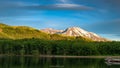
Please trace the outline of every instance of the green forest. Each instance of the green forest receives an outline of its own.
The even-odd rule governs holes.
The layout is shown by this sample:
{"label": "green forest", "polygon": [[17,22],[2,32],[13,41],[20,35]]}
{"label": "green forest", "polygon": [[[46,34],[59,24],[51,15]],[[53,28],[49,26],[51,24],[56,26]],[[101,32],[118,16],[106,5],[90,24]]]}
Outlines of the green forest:
{"label": "green forest", "polygon": [[120,55],[120,42],[111,41],[97,42],[91,40],[91,39],[80,37],[72,37],[64,36],[57,34],[49,34],[42,32],[41,31],[30,27],[24,26],[11,26],[4,24],[1,23],[0,26],[0,55],[72,55],[79,56],[96,55]]}
{"label": "green forest", "polygon": [[20,39],[16,40],[6,39],[0,39],[0,54],[3,55],[73,55],[80,56],[95,55],[120,55],[120,42],[87,42],[79,40],[49,40],[37,39],[34,38],[30,39]]}

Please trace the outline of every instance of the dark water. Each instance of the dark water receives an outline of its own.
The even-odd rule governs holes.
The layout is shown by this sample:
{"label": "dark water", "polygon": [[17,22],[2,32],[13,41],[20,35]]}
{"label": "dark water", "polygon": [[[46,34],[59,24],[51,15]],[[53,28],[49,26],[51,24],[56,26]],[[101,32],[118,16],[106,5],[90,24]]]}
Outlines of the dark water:
{"label": "dark water", "polygon": [[105,59],[101,59],[99,58],[100,59],[90,58],[47,58],[33,57],[0,57],[0,68],[120,68],[120,65],[107,65],[104,60]]}

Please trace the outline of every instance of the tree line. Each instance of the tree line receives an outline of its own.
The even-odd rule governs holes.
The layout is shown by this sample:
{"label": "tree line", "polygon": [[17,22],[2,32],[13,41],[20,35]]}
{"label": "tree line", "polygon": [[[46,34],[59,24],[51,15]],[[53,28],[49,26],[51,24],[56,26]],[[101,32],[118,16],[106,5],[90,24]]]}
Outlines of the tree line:
{"label": "tree line", "polygon": [[0,39],[0,55],[72,55],[79,56],[94,55],[120,55],[120,42],[114,42],[116,41],[112,42],[90,42],[82,41],[78,39],[79,40],[49,40],[37,39],[34,38],[30,39],[19,39],[15,40],[11,39]]}

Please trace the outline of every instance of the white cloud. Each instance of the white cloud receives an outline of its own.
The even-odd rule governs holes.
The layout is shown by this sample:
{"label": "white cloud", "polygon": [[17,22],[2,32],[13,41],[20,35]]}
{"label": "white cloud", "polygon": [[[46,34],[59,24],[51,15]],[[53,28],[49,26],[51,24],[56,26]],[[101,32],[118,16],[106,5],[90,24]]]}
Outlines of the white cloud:
{"label": "white cloud", "polygon": [[82,5],[74,4],[56,4],[57,7],[82,7]]}
{"label": "white cloud", "polygon": [[[83,9],[87,10],[86,9],[90,10],[94,8],[91,7],[82,5],[73,3],[69,0],[59,0],[60,3],[54,4],[52,6],[48,6],[51,7],[52,7],[56,9],[58,8],[59,9],[65,9],[69,10],[67,9],[76,10],[82,10],[80,9],[85,10]],[[49,7],[47,7],[47,8],[48,8]]]}
{"label": "white cloud", "polygon": [[94,9],[92,7],[84,6],[85,5],[73,4],[55,4],[54,6],[58,8],[68,8],[75,9],[73,8],[78,9]]}
{"label": "white cloud", "polygon": [[63,3],[61,4],[55,4],[41,5],[34,5],[28,6],[24,6],[21,8],[28,9],[41,10],[93,10],[93,8],[91,7],[78,4],[72,4],[68,3],[64,4]]}

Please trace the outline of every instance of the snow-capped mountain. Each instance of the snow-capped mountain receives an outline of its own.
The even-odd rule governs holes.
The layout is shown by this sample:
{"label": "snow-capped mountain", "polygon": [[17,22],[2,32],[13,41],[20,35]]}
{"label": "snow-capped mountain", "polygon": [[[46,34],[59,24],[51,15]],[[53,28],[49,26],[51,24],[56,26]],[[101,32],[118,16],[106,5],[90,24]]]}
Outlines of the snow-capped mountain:
{"label": "snow-capped mountain", "polygon": [[71,28],[67,28],[66,30],[57,30],[49,28],[45,29],[42,29],[41,31],[52,34],[60,34],[66,36],[73,36],[77,37],[80,36],[81,37],[90,39],[94,41],[107,41],[107,39],[103,38],[96,34],[92,32],[88,32],[88,31],[81,29],[83,28],[77,27],[69,27]]}

